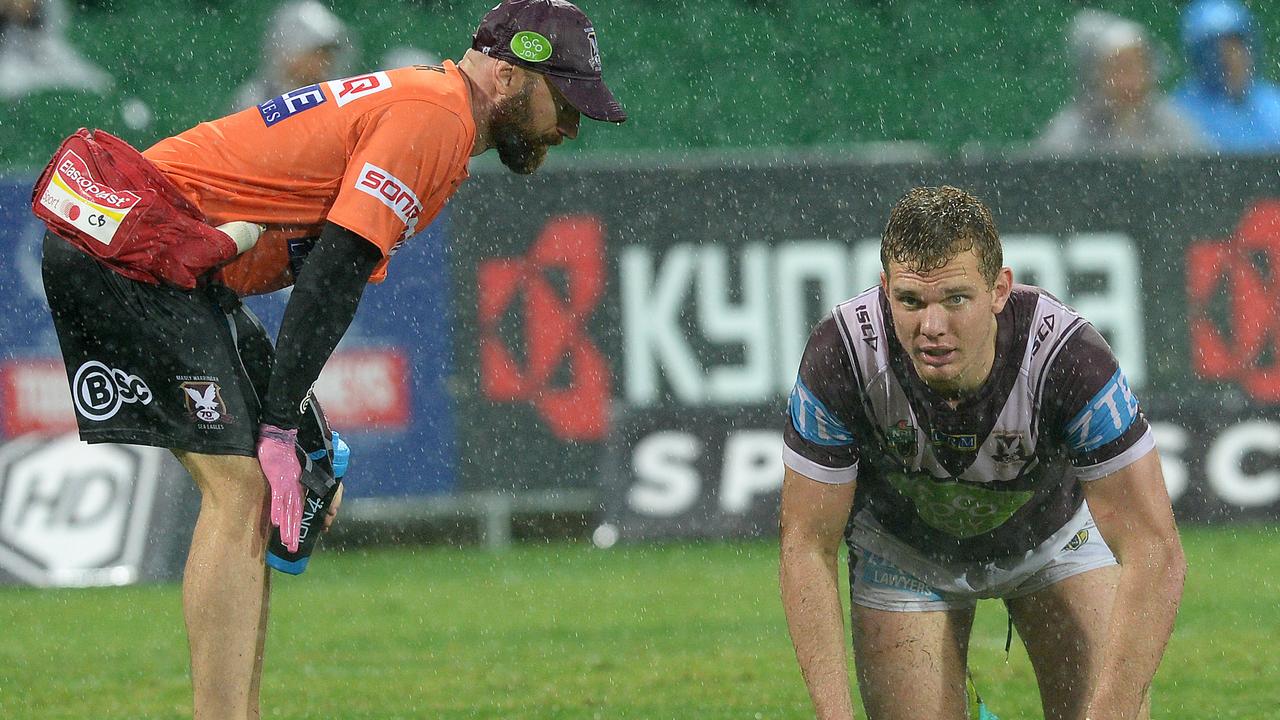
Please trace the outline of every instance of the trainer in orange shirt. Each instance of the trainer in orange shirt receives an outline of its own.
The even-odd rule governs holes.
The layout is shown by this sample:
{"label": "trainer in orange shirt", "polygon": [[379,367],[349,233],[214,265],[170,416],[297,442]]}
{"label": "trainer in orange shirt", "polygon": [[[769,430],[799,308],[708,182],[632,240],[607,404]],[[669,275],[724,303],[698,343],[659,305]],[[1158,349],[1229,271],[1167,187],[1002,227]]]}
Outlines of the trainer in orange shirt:
{"label": "trainer in orange shirt", "polygon": [[[302,87],[157,143],[143,154],[212,225],[248,220],[263,230],[257,244],[191,291],[126,278],[53,233],[45,238],[45,286],[72,386],[81,435],[86,441],[143,444],[170,448],[191,473],[203,496],[184,575],[184,609],[190,644],[196,718],[257,718],[269,587],[263,555],[273,526],[287,548],[295,548],[300,534],[302,493],[295,444],[310,388],[352,320],[366,283],[384,279],[393,253],[433,219],[467,176],[468,159],[495,147],[503,163],[519,174],[533,173],[550,147],[577,136],[580,115],[620,124],[627,116],[603,82],[596,33],[586,15],[566,0],[505,0],[483,17],[470,49],[457,64],[389,70]],[[293,285],[271,362],[271,341],[235,297],[271,291]],[[341,499],[338,492],[324,521],[328,526]]]}

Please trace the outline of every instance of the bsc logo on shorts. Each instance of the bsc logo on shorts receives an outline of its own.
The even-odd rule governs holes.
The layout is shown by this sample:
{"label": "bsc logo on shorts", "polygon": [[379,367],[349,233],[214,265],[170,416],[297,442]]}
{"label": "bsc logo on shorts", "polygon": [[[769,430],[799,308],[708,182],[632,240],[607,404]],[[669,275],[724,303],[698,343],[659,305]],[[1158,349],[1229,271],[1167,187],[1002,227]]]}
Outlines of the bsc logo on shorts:
{"label": "bsc logo on shorts", "polygon": [[80,415],[91,421],[104,421],[114,416],[124,404],[140,403],[145,406],[151,402],[153,395],[147,384],[138,377],[119,369],[111,368],[98,361],[87,361],[77,370],[72,383],[73,404]]}

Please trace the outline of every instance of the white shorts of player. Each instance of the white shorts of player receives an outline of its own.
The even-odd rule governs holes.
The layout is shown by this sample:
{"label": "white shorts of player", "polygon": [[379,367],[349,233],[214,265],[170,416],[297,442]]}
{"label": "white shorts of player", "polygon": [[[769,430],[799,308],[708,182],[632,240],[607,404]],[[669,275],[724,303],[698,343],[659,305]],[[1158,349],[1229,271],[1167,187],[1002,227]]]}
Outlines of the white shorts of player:
{"label": "white shorts of player", "polygon": [[941,611],[974,607],[980,598],[1016,598],[1031,594],[1074,575],[1118,563],[1097,528],[1085,503],[1076,515],[1049,539],[1028,553],[987,563],[939,564],[887,533],[865,510],[856,515],[851,535],[853,556],[850,571],[851,601],[859,605],[879,610],[905,612]]}

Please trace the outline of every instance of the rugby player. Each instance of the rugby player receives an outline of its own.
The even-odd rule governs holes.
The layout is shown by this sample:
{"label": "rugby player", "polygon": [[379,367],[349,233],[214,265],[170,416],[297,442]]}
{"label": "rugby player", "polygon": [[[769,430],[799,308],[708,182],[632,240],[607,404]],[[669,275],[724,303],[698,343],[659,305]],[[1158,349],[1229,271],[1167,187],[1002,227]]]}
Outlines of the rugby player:
{"label": "rugby player", "polygon": [[[461,61],[391,70],[306,86],[161,141],[144,152],[133,171],[155,170],[212,226],[245,221],[265,230],[254,246],[189,289],[131,279],[51,232],[44,244],[44,279],[74,395],[92,399],[96,388],[76,387],[88,378],[118,385],[106,394],[123,399],[108,411],[78,402],[79,431],[85,441],[152,445],[171,449],[200,487],[202,502],[184,575],[184,611],[190,644],[195,717],[217,719],[259,717],[259,689],[270,591],[263,552],[273,525],[291,550],[298,545],[301,491],[294,442],[308,391],[351,322],[366,284],[384,279],[392,254],[433,219],[468,175],[468,159],[495,148],[502,163],[519,174],[533,173],[550,147],[578,136],[580,115],[620,124],[627,115],[602,80],[596,32],[584,13],[566,0],[505,0],[485,15]],[[241,349],[270,342],[238,298],[288,287],[293,288],[267,371],[254,374]],[[70,221],[85,221],[72,202],[50,196],[49,206],[68,210]],[[319,603],[307,611],[325,623],[327,610]],[[123,272],[144,275],[155,268],[132,267]]]}
{"label": "rugby player", "polygon": [[871,720],[960,720],[966,717],[966,655],[977,600],[1003,598],[1036,672],[1045,717],[1051,720],[1147,718],[1150,685],[1169,638],[1183,588],[1185,562],[1150,428],[1107,343],[1084,318],[1040,288],[1014,284],[990,211],[974,196],[953,187],[914,188],[895,205],[882,237],[882,283],[837,306],[811,333],[792,392],[785,432],[780,578],[784,606],[797,658],[819,718],[853,717],[836,568],[840,538],[848,543],[853,657],[864,708]]}

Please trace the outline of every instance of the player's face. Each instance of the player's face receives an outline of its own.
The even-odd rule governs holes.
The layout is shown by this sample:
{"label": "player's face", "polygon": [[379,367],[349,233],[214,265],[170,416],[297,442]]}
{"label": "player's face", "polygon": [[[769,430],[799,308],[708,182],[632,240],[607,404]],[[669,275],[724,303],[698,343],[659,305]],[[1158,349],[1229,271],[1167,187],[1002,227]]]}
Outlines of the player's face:
{"label": "player's face", "polygon": [[889,301],[896,337],[908,354],[919,377],[933,389],[949,397],[959,397],[978,389],[989,375],[994,360],[996,332],[996,316],[1003,308],[1012,287],[1011,270],[1003,268],[993,288],[981,275],[976,251],[968,250],[960,253],[943,267],[927,272],[912,271],[905,265],[891,262],[882,281]]}
{"label": "player's face", "polygon": [[578,112],[545,77],[536,73],[528,73],[528,79],[520,92],[499,104],[492,121],[493,138],[501,160],[512,171],[522,174],[531,174],[541,165],[550,146],[561,144],[565,138],[573,139],[577,136],[580,117]]}

